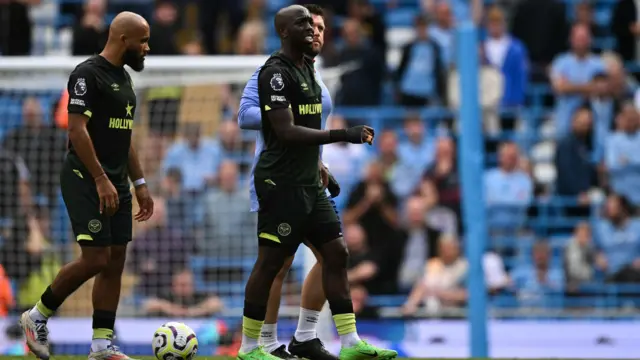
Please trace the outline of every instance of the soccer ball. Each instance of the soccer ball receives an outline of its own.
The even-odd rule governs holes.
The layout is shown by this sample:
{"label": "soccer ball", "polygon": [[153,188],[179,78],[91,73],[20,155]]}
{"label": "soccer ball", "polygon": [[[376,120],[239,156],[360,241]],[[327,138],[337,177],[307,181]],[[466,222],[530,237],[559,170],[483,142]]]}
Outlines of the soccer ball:
{"label": "soccer ball", "polygon": [[177,322],[169,322],[164,324],[155,331],[152,344],[153,352],[157,359],[162,360],[191,360],[195,358],[198,348],[198,341],[195,332],[185,324]]}

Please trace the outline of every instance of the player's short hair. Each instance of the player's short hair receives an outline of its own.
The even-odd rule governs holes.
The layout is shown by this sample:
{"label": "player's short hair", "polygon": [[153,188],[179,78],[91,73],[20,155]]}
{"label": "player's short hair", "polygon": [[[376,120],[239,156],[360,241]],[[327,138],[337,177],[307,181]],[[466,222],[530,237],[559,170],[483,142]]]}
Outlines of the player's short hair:
{"label": "player's short hair", "polygon": [[324,18],[325,16],[325,12],[323,8],[319,5],[315,4],[304,4],[306,5],[302,5],[307,9],[308,9],[311,14],[314,15],[320,16]]}

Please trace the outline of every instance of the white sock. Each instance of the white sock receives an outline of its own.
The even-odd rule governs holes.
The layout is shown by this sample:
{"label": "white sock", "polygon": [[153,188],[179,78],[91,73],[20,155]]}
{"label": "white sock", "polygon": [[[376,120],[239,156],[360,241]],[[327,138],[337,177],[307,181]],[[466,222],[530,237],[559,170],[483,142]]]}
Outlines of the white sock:
{"label": "white sock", "polygon": [[244,353],[248,353],[252,351],[257,348],[258,348],[259,344],[258,339],[251,338],[246,335],[243,332],[242,339],[242,343],[239,352]]}
{"label": "white sock", "polygon": [[96,352],[107,349],[108,346],[111,345],[111,340],[107,339],[103,339],[101,338],[99,339],[92,339],[91,350],[92,352]]}
{"label": "white sock", "polygon": [[34,321],[48,321],[48,318],[39,311],[35,305],[29,312],[29,317]]}
{"label": "white sock", "polygon": [[354,346],[362,340],[358,336],[357,332],[353,332],[344,335],[340,335],[340,339],[342,348],[346,348]]}
{"label": "white sock", "polygon": [[309,341],[317,337],[317,333],[316,329],[318,321],[319,321],[320,311],[311,310],[300,307],[300,311],[298,325],[296,330],[294,336],[297,341],[302,342]]}
{"label": "white sock", "polygon": [[266,352],[270,353],[275,350],[280,346],[277,335],[277,323],[272,324],[268,324],[264,323],[262,327],[259,342],[263,347]]}

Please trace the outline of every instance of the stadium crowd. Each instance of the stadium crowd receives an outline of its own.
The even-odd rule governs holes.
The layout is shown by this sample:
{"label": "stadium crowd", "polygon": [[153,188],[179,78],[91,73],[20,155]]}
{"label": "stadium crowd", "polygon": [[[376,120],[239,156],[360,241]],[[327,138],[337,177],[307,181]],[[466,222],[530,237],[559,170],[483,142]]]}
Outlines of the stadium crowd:
{"label": "stadium crowd", "polygon": [[[453,112],[459,103],[454,40],[456,23],[469,16],[482,28],[480,88],[487,161],[484,184],[490,239],[484,262],[486,284],[496,307],[592,307],[609,284],[640,284],[640,222],[635,214],[640,201],[640,103],[634,100],[637,83],[635,70],[623,65],[636,60],[640,27],[635,0],[566,2],[553,0],[495,1],[493,5],[474,0],[316,1],[327,7],[327,31],[322,66],[343,68],[330,125],[333,129],[371,121],[369,108],[380,112],[375,146],[369,149],[344,143],[325,146],[322,158],[343,189],[336,201],[342,216],[345,238],[351,257],[349,276],[356,309],[375,317],[377,301],[368,302],[369,295],[398,295],[389,304],[402,306],[404,315],[413,315],[422,304],[431,312],[465,306],[468,264],[465,259],[456,135],[458,126]],[[151,88],[138,95],[146,105],[144,146],[139,150],[147,174],[156,174],[151,184],[158,204],[152,220],[136,227],[122,302],[136,314],[164,314],[172,316],[202,316],[218,312],[234,300],[255,258],[255,216],[249,212],[248,178],[255,134],[240,131],[236,122],[240,86],[218,85],[217,114],[201,114],[199,121],[181,121],[184,88]],[[3,56],[42,54],[52,47],[69,55],[91,55],[102,48],[110,14],[123,9],[134,10],[150,18],[153,55],[263,54],[275,49],[269,20],[274,9],[288,1],[253,0],[183,1],[122,1],[88,0],[79,7],[76,2],[32,0],[0,2],[0,13],[12,20],[0,23],[0,50]],[[58,191],[58,173],[66,148],[64,96],[50,103],[29,94],[21,98],[21,125],[0,130],[0,316],[18,312],[34,304],[59,267],[75,252]],[[54,42],[35,36],[43,26],[31,20],[35,14],[44,18],[51,3],[59,4]],[[62,315],[87,315],[89,283],[62,307]],[[600,307],[636,307],[640,288],[629,285],[629,291]],[[296,303],[300,285],[299,266],[288,283],[289,303]]]}

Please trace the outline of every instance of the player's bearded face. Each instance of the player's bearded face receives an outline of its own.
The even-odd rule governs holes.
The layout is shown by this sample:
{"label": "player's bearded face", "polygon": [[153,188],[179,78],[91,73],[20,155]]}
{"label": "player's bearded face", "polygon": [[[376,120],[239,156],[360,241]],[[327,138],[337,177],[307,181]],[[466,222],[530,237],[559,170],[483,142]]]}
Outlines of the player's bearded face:
{"label": "player's bearded face", "polygon": [[123,55],[123,62],[130,67],[135,71],[139,72],[144,69],[144,54],[140,50],[140,48],[136,46],[137,47],[127,47]]}
{"label": "player's bearded face", "polygon": [[314,33],[312,46],[308,55],[312,57],[319,55],[322,50],[324,43],[324,39],[325,25],[323,17],[319,15],[312,15],[313,21],[313,29]]}

